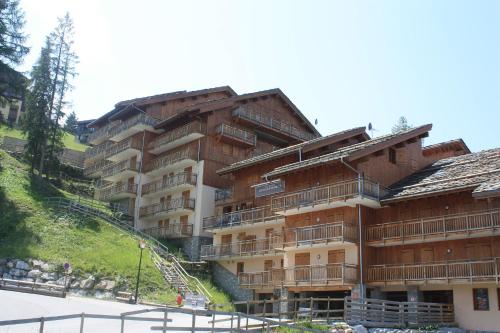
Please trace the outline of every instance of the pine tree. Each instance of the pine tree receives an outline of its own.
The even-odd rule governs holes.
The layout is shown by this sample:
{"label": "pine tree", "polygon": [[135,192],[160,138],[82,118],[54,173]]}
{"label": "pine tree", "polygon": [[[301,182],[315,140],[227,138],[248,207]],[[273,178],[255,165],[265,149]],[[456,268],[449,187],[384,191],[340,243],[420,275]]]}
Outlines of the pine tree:
{"label": "pine tree", "polygon": [[51,94],[52,81],[51,72],[51,44],[48,38],[47,38],[45,47],[42,48],[40,56],[37,62],[33,67],[31,74],[30,88],[27,93],[26,100],[26,111],[23,117],[22,126],[22,130],[27,138],[27,143],[25,151],[25,155],[31,165],[31,173],[33,173],[35,165],[40,161],[42,147],[41,143],[46,141],[49,135],[49,124],[48,113]]}
{"label": "pine tree", "polygon": [[22,76],[13,70],[13,66],[17,65],[21,63],[25,55],[29,52],[29,48],[24,45],[26,41],[26,36],[23,31],[25,23],[23,11],[19,7],[19,0],[0,0],[0,95],[3,95],[7,89],[16,93],[21,93],[24,89],[25,82]]}
{"label": "pine tree", "polygon": [[74,29],[73,22],[68,13],[63,17],[58,19],[59,23],[54,32],[49,35],[53,46],[53,56],[51,69],[53,74],[51,96],[48,117],[50,121],[50,136],[47,142],[41,144],[49,149],[42,149],[42,158],[40,161],[40,171],[43,172],[45,162],[49,163],[50,168],[47,168],[47,178],[50,176],[48,170],[53,170],[58,167],[58,154],[62,151],[63,147],[62,139],[64,132],[59,122],[64,116],[64,109],[69,105],[65,99],[66,93],[74,87],[70,84],[70,79],[76,76],[75,68],[78,58],[73,51],[73,45]]}
{"label": "pine tree", "polygon": [[65,122],[64,129],[68,132],[73,133],[71,134],[76,134],[76,132],[78,124],[78,120],[75,112],[73,110],[67,117]]}
{"label": "pine tree", "polygon": [[409,125],[407,120],[406,117],[402,116],[398,119],[398,120],[396,124],[392,127],[392,133],[395,134],[408,130],[413,127],[411,126],[413,125]]}

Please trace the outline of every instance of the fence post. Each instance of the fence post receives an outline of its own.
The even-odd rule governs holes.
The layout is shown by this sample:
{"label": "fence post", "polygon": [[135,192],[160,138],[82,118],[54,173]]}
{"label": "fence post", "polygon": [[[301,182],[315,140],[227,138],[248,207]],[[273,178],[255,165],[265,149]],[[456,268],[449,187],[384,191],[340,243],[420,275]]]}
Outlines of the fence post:
{"label": "fence post", "polygon": [[83,333],[84,323],[84,318],[85,314],[82,312],[81,316],[80,329],[80,333]]}
{"label": "fence post", "polygon": [[214,332],[215,322],[215,311],[212,315],[212,333]]}
{"label": "fence post", "polygon": [[191,332],[194,333],[195,331],[195,330],[196,314],[194,310],[192,312],[192,323]]}
{"label": "fence post", "polygon": [[238,311],[237,320],[237,330],[239,333],[241,326],[241,316],[239,312]]}
{"label": "fence post", "polygon": [[123,333],[124,331],[124,326],[125,320],[124,322],[124,317],[125,316],[121,315],[121,328],[120,332]]}
{"label": "fence post", "polygon": [[230,332],[234,331],[233,330],[234,315],[232,313],[231,316],[231,321]]}
{"label": "fence post", "polygon": [[313,315],[313,297],[311,297],[310,300],[310,320],[312,323]]}
{"label": "fence post", "polygon": [[246,329],[248,332],[248,327],[249,319],[248,314],[249,316],[249,303],[248,299],[246,303],[247,307],[247,311],[246,314],[247,314],[246,319]]}
{"label": "fence post", "polygon": [[167,323],[168,316],[167,305],[165,305],[164,316],[163,329],[163,333],[166,333]]}
{"label": "fence post", "polygon": [[39,333],[43,333],[44,329],[44,317],[42,317],[41,316],[40,321]]}
{"label": "fence post", "polygon": [[326,320],[328,325],[329,320],[330,310],[330,296],[328,296],[327,301],[327,318]]}

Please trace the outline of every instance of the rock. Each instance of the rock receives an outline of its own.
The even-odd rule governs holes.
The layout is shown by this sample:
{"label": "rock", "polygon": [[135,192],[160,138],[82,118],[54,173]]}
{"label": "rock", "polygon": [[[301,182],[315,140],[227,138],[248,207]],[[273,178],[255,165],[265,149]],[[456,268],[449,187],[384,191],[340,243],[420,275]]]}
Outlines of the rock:
{"label": "rock", "polygon": [[24,281],[31,282],[33,282],[35,281],[33,278],[25,277],[21,279]]}
{"label": "rock", "polygon": [[367,331],[370,333],[402,333],[403,331],[399,329],[391,328],[371,328]]}
{"label": "rock", "polygon": [[26,276],[27,272],[25,270],[14,268],[12,268],[9,273],[11,276],[18,277],[22,277]]}
{"label": "rock", "polygon": [[355,325],[357,326],[353,326],[352,328],[355,333],[368,333],[368,330],[362,325]]}
{"label": "rock", "polygon": [[10,269],[14,268],[15,264],[13,261],[9,261],[10,262],[7,262],[6,266],[8,266],[6,267]]}
{"label": "rock", "polygon": [[110,292],[108,292],[96,291],[94,295],[97,299],[109,299],[113,298],[113,294]]}
{"label": "rock", "polygon": [[49,273],[50,272],[44,272],[40,277],[41,279],[46,280],[57,280],[58,278],[58,277],[57,273],[53,272]]}
{"label": "rock", "polygon": [[71,281],[69,277],[62,276],[64,277],[60,277],[56,282],[55,280],[55,284],[62,286],[64,286],[68,287],[70,285],[70,281]]}
{"label": "rock", "polygon": [[51,266],[49,264],[45,263],[41,265],[40,269],[45,272],[49,271],[51,270]]}
{"label": "rock", "polygon": [[16,262],[16,268],[22,270],[30,270],[30,265],[24,261],[20,260]]}
{"label": "rock", "polygon": [[43,265],[46,265],[46,263],[40,260],[36,260],[36,259],[32,261],[33,268],[36,269],[41,269]]}
{"label": "rock", "polygon": [[114,289],[116,285],[115,281],[111,280],[101,280],[95,287],[95,289],[100,290],[110,291]]}
{"label": "rock", "polygon": [[12,276],[8,273],[3,273],[2,278],[5,279],[12,279]]}
{"label": "rock", "polygon": [[351,333],[354,331],[350,328],[346,328],[345,330],[344,328],[344,333]]}
{"label": "rock", "polygon": [[6,265],[6,264],[8,260],[3,258],[0,258],[0,266],[2,266]]}
{"label": "rock", "polygon": [[27,273],[27,277],[29,278],[33,278],[35,279],[41,276],[42,274],[43,273],[39,270],[37,269],[33,269],[35,270],[32,270]]}
{"label": "rock", "polygon": [[73,289],[78,289],[80,285],[81,281],[77,280],[73,281],[70,285],[70,288]]}
{"label": "rock", "polygon": [[93,288],[95,282],[95,278],[93,276],[89,276],[88,278],[81,281],[80,284],[80,288],[83,289],[92,289],[92,286]]}
{"label": "rock", "polygon": [[437,333],[466,333],[466,330],[456,327],[442,327],[437,330]]}

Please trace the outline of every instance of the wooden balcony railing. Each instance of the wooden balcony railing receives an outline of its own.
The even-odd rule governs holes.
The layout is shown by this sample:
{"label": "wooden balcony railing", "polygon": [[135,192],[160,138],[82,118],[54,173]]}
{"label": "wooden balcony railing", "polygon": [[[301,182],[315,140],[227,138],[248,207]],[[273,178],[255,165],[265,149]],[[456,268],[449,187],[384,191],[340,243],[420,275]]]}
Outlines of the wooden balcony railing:
{"label": "wooden balcony railing", "polygon": [[413,240],[417,240],[439,238],[444,238],[450,235],[462,233],[466,234],[466,237],[474,233],[485,231],[496,231],[500,226],[500,209],[495,210],[481,211],[439,216],[419,219],[386,223],[367,226],[366,235],[368,243],[403,242]]}
{"label": "wooden balcony railing", "polygon": [[217,203],[222,202],[228,199],[232,198],[233,192],[233,188],[227,188],[223,189],[216,189],[215,192],[215,202]]}
{"label": "wooden balcony railing", "polygon": [[312,265],[289,267],[274,269],[268,271],[241,273],[238,275],[240,286],[248,288],[271,287],[282,286],[309,285],[320,286],[354,284],[357,280],[357,265],[343,263],[336,264]]}
{"label": "wooden balcony railing", "polygon": [[113,145],[113,142],[109,141],[108,141],[99,145],[89,148],[85,151],[85,158],[88,159],[100,158],[100,157],[104,158],[105,152],[105,151]]}
{"label": "wooden balcony railing", "polygon": [[196,186],[197,179],[197,175],[193,173],[189,172],[182,172],[168,177],[165,179],[160,180],[143,185],[142,190],[142,195],[152,194],[154,193],[163,192],[167,190],[178,186],[185,185],[191,185]]}
{"label": "wooden balcony railing", "polygon": [[124,171],[130,170],[131,171],[136,171],[138,170],[139,162],[135,163],[131,163],[132,162],[129,160],[118,162],[110,165],[102,169],[102,176],[103,178],[113,176],[118,174]]}
{"label": "wooden balcony railing", "polygon": [[343,201],[358,196],[371,198],[378,201],[384,195],[385,191],[379,184],[363,178],[353,180],[335,183],[333,184],[306,189],[283,195],[272,198],[272,211],[284,211],[292,209],[298,209],[304,207],[313,207],[322,204],[329,204],[336,201]]}
{"label": "wooden balcony railing", "polygon": [[234,127],[225,123],[220,123],[216,128],[216,133],[222,136],[225,136],[235,140],[240,141],[248,145],[252,146],[256,146],[256,138],[255,134],[245,130]]}
{"label": "wooden balcony railing", "polygon": [[285,230],[283,236],[278,239],[283,243],[281,244],[276,244],[285,247],[295,247],[303,245],[323,244],[333,242],[356,242],[358,238],[358,229],[356,225],[340,222],[338,223],[333,223],[288,229]]}
{"label": "wooden balcony railing", "polygon": [[299,266],[287,268],[284,268],[285,274],[284,285],[308,284],[313,285],[320,285],[337,284],[341,285],[354,283],[357,278],[357,265],[353,265],[344,263],[337,263],[333,264]]}
{"label": "wooden balcony railing", "polygon": [[107,125],[93,132],[89,137],[89,142],[93,143],[92,142],[98,139],[104,141],[120,133],[129,129],[134,126],[139,125],[153,126],[157,124],[157,120],[140,112],[139,114],[117,124],[115,123]]}
{"label": "wooden balcony railing", "polygon": [[148,145],[148,149],[156,149],[182,138],[195,133],[202,134],[206,134],[206,124],[202,122],[198,121],[194,121],[177,128],[169,131],[163,134],[158,137]]}
{"label": "wooden balcony railing", "polygon": [[85,167],[83,172],[84,176],[86,176],[90,177],[100,172],[105,168],[111,165],[112,163],[113,162],[109,161],[103,159],[89,165]]}
{"label": "wooden balcony railing", "polygon": [[215,260],[223,258],[250,256],[273,254],[277,253],[275,245],[279,241],[277,236],[267,238],[263,238],[252,240],[245,240],[226,244],[212,245],[206,245],[201,247],[201,258],[208,260]]}
{"label": "wooden balcony railing", "polygon": [[184,224],[174,223],[176,224],[171,224],[167,226],[161,227],[157,227],[147,228],[141,231],[153,237],[158,239],[171,238],[176,238],[187,237],[192,236],[193,230],[193,224]]}
{"label": "wooden balcony railing", "polygon": [[112,145],[106,149],[105,154],[105,158],[110,158],[110,157],[118,154],[128,149],[132,149],[141,150],[142,146],[142,139],[132,138],[132,137]]}
{"label": "wooden balcony railing", "polygon": [[197,151],[191,147],[188,147],[168,154],[164,156],[157,158],[145,165],[145,172],[150,172],[162,168],[167,167],[183,160],[188,159],[192,160],[197,161],[198,157],[197,155]]}
{"label": "wooden balcony railing", "polygon": [[155,215],[159,213],[165,212],[166,213],[182,209],[190,210],[194,210],[195,206],[195,199],[189,198],[178,198],[162,203],[158,203],[150,205],[145,206],[140,208],[140,216],[143,217]]}
{"label": "wooden balcony railing", "polygon": [[396,265],[376,265],[368,267],[368,282],[381,282],[385,283],[390,282],[404,283],[411,282],[440,281],[446,283],[450,281],[463,280],[464,282],[487,281],[494,281],[498,283],[500,278],[499,274],[500,270],[500,258],[492,258],[476,260],[456,260],[444,262],[438,262]]}
{"label": "wooden balcony railing", "polygon": [[263,222],[279,222],[277,221],[283,217],[273,214],[271,211],[270,206],[264,206],[255,208],[237,211],[217,216],[207,217],[203,219],[203,229],[218,228],[229,228],[242,225],[249,224],[247,225]]}
{"label": "wooden balcony railing", "polygon": [[303,141],[307,141],[315,138],[316,135],[302,130],[288,123],[278,119],[269,116],[262,112],[251,110],[247,108],[240,107],[233,111],[233,116],[256,124],[271,129],[280,133],[294,138]]}
{"label": "wooden balcony railing", "polygon": [[103,188],[99,191],[99,200],[106,201],[115,196],[119,194],[124,193],[136,194],[137,190],[137,184],[121,183],[123,184],[119,184],[110,186]]}

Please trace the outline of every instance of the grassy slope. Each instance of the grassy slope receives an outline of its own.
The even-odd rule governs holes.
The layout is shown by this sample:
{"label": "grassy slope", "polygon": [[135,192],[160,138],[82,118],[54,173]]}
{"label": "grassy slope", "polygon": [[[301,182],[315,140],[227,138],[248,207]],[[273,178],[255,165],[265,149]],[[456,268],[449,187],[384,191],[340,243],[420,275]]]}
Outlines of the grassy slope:
{"label": "grassy slope", "polygon": [[[72,196],[47,184],[34,181],[29,177],[27,166],[19,162],[0,149],[0,221],[0,257],[11,257],[23,259],[36,258],[61,264],[70,262],[75,272],[97,272],[100,277],[119,276],[126,281],[132,290],[135,282],[139,253],[136,239],[98,219],[83,219],[79,216],[58,215],[43,204],[43,199],[52,196]],[[166,287],[164,279],[151,261],[150,254],[146,251],[144,255],[141,276],[141,294],[143,298],[152,301],[173,304],[175,301],[176,291]],[[229,297],[220,291],[208,280],[201,281],[213,296],[213,301],[218,304],[231,302]]]}
{"label": "grassy slope", "polygon": [[[66,132],[63,138],[63,142],[66,148],[67,148],[79,151],[85,151],[88,146],[82,144],[75,141],[75,137],[71,134]],[[15,128],[10,128],[4,124],[0,124],[0,137],[8,136],[20,139],[24,139],[25,138],[23,134],[19,129]]]}

